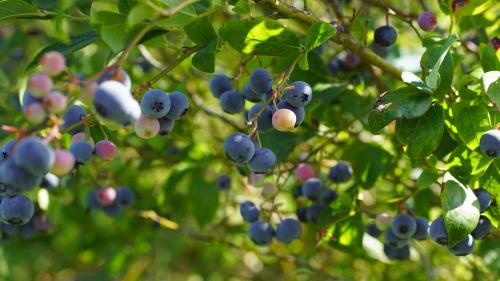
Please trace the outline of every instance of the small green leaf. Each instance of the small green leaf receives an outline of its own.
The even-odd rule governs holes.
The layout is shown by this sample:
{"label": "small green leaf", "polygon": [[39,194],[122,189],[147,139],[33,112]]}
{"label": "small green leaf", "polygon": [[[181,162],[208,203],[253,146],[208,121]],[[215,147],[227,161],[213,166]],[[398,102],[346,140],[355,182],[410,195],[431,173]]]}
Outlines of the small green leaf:
{"label": "small green leaf", "polygon": [[482,67],[484,72],[487,72],[496,70],[500,69],[500,60],[497,56],[497,54],[495,50],[492,45],[493,44],[487,43],[481,43],[479,46],[479,55]]}
{"label": "small green leaf", "polygon": [[482,174],[492,163],[494,159],[485,155],[479,151],[466,149],[465,145],[461,145],[454,149],[448,158],[445,168],[456,177],[460,178],[463,182],[469,182],[473,176]]}
{"label": "small green leaf", "polygon": [[469,0],[464,6],[460,8],[460,14],[469,16],[472,15],[478,15],[483,13],[494,6],[497,2],[494,0]]}
{"label": "small green leaf", "polygon": [[184,30],[188,38],[195,43],[199,45],[204,45],[209,44],[215,40],[217,36],[211,22],[208,17],[202,17],[185,26]]}
{"label": "small green leaf", "polygon": [[362,243],[364,231],[364,227],[362,219],[361,214],[357,214],[350,217],[346,220],[340,223],[329,226],[326,231],[328,237],[334,239],[328,239],[330,244],[339,249],[347,252],[352,253],[362,254]]}
{"label": "small green leaf", "polygon": [[420,175],[416,182],[417,187],[421,189],[429,188],[432,184],[436,183],[436,182],[439,177],[439,175],[435,169],[424,169]]}
{"label": "small green leaf", "polygon": [[446,173],[444,179],[444,189],[441,198],[441,202],[443,210],[443,216],[448,236],[448,245],[452,247],[464,239],[474,230],[478,223],[480,214],[479,209],[479,202],[471,189],[460,182],[450,174]]}
{"label": "small green leaf", "polygon": [[407,146],[406,151],[407,155],[412,158],[422,158],[432,153],[438,147],[444,132],[444,122],[445,116],[443,108],[438,105],[433,105],[426,113],[420,117],[415,119],[401,119],[396,122],[396,134],[398,139]]}
{"label": "small green leaf", "polygon": [[128,14],[127,19],[127,23],[129,27],[132,27],[136,25],[144,23],[147,20],[149,20],[156,17],[158,14],[155,10],[151,8],[151,7],[144,4],[140,4],[133,7]]}
{"label": "small green leaf", "polygon": [[439,71],[444,60],[447,54],[453,43],[459,40],[458,36],[454,34],[454,35],[450,36],[441,49],[440,54],[437,61],[434,65],[426,82],[428,83],[426,83],[429,87],[433,89],[437,89],[439,81]]}
{"label": "small green leaf", "polygon": [[403,71],[401,77],[404,83],[406,83],[416,88],[429,94],[432,94],[432,89],[427,86],[419,77],[412,73],[411,72]]}
{"label": "small green leaf", "polygon": [[300,68],[304,70],[308,70],[309,69],[308,58],[307,53],[303,53],[305,54],[302,54],[300,58],[298,63]]}
{"label": "small green leaf", "polygon": [[241,15],[245,15],[249,14],[250,11],[249,0],[239,0],[234,6],[233,11]]}
{"label": "small green leaf", "polygon": [[38,12],[37,8],[31,5],[27,2],[22,0],[6,0],[4,1],[0,1],[0,21],[18,17],[28,17],[37,16]]}
{"label": "small green leaf", "polygon": [[307,32],[305,41],[305,45],[306,51],[310,51],[319,46],[328,40],[336,33],[336,29],[330,24],[323,22],[319,22],[312,25]]}
{"label": "small green leaf", "polygon": [[482,78],[483,86],[484,91],[492,103],[493,103],[497,110],[500,110],[500,71],[491,71],[484,73],[484,74]]}
{"label": "small green leaf", "polygon": [[218,42],[217,38],[210,43],[206,45],[195,53],[192,59],[192,63],[195,67],[201,71],[209,73],[213,73],[215,70],[215,55],[217,50]]}
{"label": "small green leaf", "polygon": [[[450,92],[453,79],[454,69],[455,65],[453,57],[449,51],[445,57],[442,63],[438,74],[436,74],[438,87],[433,91],[433,95],[435,98],[442,99],[446,94]],[[429,46],[422,56],[420,63],[422,67],[424,73],[428,73],[438,61],[441,54],[442,46],[439,41],[437,46],[435,42]]]}
{"label": "small green leaf", "polygon": [[491,128],[489,114],[487,108],[481,104],[471,106],[464,102],[457,102],[452,105],[452,114],[455,121],[454,124],[456,127],[458,135],[463,142],[469,149],[473,150],[479,147],[479,141],[482,134]]}

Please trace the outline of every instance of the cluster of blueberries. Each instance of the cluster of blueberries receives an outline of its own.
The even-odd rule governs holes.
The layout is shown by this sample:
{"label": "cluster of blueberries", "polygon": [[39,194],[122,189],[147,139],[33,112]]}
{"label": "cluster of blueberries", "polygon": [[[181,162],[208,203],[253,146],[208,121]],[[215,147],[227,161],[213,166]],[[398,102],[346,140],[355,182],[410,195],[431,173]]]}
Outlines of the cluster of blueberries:
{"label": "cluster of blueberries", "polygon": [[[475,246],[475,240],[480,240],[490,233],[492,229],[491,221],[485,216],[481,215],[477,226],[466,238],[455,245],[448,245],[448,235],[445,226],[444,220],[441,216],[431,223],[429,231],[432,238],[438,244],[448,247],[449,252],[458,256],[463,256],[471,254],[474,250]],[[474,192],[478,200],[480,208],[480,213],[484,213],[491,205],[491,196],[485,189],[475,189]]]}
{"label": "cluster of blueberries", "polygon": [[14,225],[6,223],[0,223],[0,243],[9,241],[12,238],[18,236],[24,239],[28,239],[32,237],[38,233],[43,234],[48,232],[52,226],[52,222],[48,216],[37,206],[36,206],[34,214],[30,220],[26,223],[22,225]]}
{"label": "cluster of blueberries", "polygon": [[272,241],[274,237],[279,241],[285,244],[288,244],[301,236],[301,224],[296,220],[288,217],[277,224],[276,231],[270,223],[259,219],[260,211],[254,203],[250,201],[246,201],[240,204],[240,212],[242,217],[245,222],[250,223],[250,226],[248,230],[248,234],[251,240],[257,245],[262,246],[269,245]]}
{"label": "cluster of blueberries", "polygon": [[94,191],[90,192],[87,196],[87,206],[91,209],[101,210],[107,215],[111,217],[116,217],[122,214],[124,209],[130,206],[134,203],[135,199],[135,194],[132,189],[125,187],[120,187],[116,189],[109,187],[104,187]]}
{"label": "cluster of blueberries", "polygon": [[248,135],[240,133],[233,133],[228,137],[224,143],[224,147],[225,153],[230,160],[237,165],[245,165],[253,172],[259,174],[263,174],[271,172],[274,168],[276,163],[276,157],[272,150],[267,148],[260,148]]}
{"label": "cluster of blueberries", "polygon": [[[296,214],[299,220],[303,222],[317,222],[323,210],[338,198],[338,193],[334,190],[325,186],[323,182],[316,175],[315,170],[308,164],[302,163],[297,166],[295,173],[298,179],[303,182],[302,185],[297,186],[293,191],[294,198],[298,199],[302,197],[312,201],[312,204],[306,207],[297,207]],[[328,178],[334,183],[342,183],[347,181],[352,177],[353,171],[350,165],[344,162],[341,162],[330,168]]]}

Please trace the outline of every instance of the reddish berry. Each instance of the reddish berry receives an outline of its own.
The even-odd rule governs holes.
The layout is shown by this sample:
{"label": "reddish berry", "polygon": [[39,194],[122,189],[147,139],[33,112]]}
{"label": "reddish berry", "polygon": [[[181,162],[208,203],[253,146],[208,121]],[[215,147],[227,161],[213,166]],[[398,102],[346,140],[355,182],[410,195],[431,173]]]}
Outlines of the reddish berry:
{"label": "reddish berry", "polygon": [[272,123],[274,128],[279,131],[285,132],[293,130],[294,127],[296,122],[296,116],[294,112],[288,109],[280,109],[274,113],[272,119]]}
{"label": "reddish berry", "polygon": [[49,76],[44,73],[39,72],[41,73],[36,73],[34,74],[29,78],[27,87],[30,93],[34,96],[40,98],[48,94],[51,90],[53,86],[53,84],[52,80]]}
{"label": "reddish berry", "polygon": [[418,18],[418,24],[422,30],[426,31],[430,31],[434,29],[436,25],[437,21],[436,17],[433,13],[429,11],[425,11],[420,14]]}
{"label": "reddish berry", "polygon": [[300,163],[295,170],[296,176],[299,180],[303,182],[310,178],[315,177],[316,174],[315,173],[314,169],[308,164],[304,163]]}
{"label": "reddish berry", "polygon": [[52,173],[58,176],[63,176],[69,173],[73,168],[75,164],[75,159],[72,153],[66,150],[59,149],[55,149],[57,150],[54,150],[55,160],[50,170]]}
{"label": "reddish berry", "polygon": [[134,126],[136,134],[140,137],[146,139],[152,138],[158,134],[160,129],[160,124],[158,120],[157,119],[149,118],[145,116],[141,116]]}
{"label": "reddish berry", "polygon": [[115,189],[110,187],[106,187],[98,190],[96,194],[96,198],[99,204],[103,206],[108,206],[112,204],[115,201],[117,194]]}
{"label": "reddish berry", "polygon": [[60,74],[66,67],[65,60],[64,56],[59,52],[55,51],[51,51],[46,53],[41,57],[40,62],[43,72],[44,72],[51,76],[56,76]]}
{"label": "reddish berry", "polygon": [[108,140],[102,140],[98,142],[97,142],[95,146],[95,153],[100,159],[108,161],[113,159],[112,158],[117,154],[117,149],[116,145],[112,142]]}
{"label": "reddish berry", "polygon": [[43,102],[44,107],[50,112],[53,113],[59,113],[65,110],[66,109],[68,100],[67,97],[60,92],[58,91],[54,91],[44,97]]}
{"label": "reddish berry", "polygon": [[37,103],[32,103],[24,109],[23,113],[26,119],[30,122],[34,124],[38,124],[42,123],[45,119],[47,115],[45,110],[42,105],[43,104]]}

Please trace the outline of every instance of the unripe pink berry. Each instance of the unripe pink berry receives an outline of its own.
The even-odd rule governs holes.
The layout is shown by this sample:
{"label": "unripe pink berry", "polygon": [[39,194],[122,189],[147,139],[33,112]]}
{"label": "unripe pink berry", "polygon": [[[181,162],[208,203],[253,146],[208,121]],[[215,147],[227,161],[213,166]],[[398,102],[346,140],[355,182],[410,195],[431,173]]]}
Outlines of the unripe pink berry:
{"label": "unripe pink berry", "polygon": [[93,148],[95,145],[95,143],[92,137],[88,136],[87,138],[87,136],[83,131],[72,136],[71,142],[70,143],[72,144],[79,141],[85,141],[92,145]]}
{"label": "unripe pink berry", "polygon": [[53,87],[53,83],[51,78],[47,75],[44,73],[39,72],[34,74],[28,79],[28,83],[27,88],[33,96],[41,98],[42,97],[46,95],[51,91]]}
{"label": "unripe pink berry", "polygon": [[315,173],[314,169],[308,164],[304,163],[300,163],[297,167],[295,172],[298,179],[303,182],[310,178],[315,177],[316,174]]}
{"label": "unripe pink berry", "polygon": [[55,160],[53,165],[50,170],[50,172],[58,176],[63,176],[69,173],[73,168],[75,164],[75,159],[73,155],[73,154],[66,150],[59,149],[55,149],[54,152]]}
{"label": "unripe pink berry", "polygon": [[112,142],[108,140],[102,140],[98,142],[97,142],[95,146],[95,153],[100,159],[108,161],[113,159],[112,158],[117,154],[117,149],[116,145]]}
{"label": "unripe pink berry", "polygon": [[58,91],[54,91],[44,97],[43,102],[44,107],[50,112],[53,113],[59,113],[65,110],[67,106],[68,100],[68,99],[65,95]]}
{"label": "unripe pink berry", "polygon": [[93,99],[93,97],[96,91],[97,87],[98,86],[96,82],[86,83],[85,81],[83,87],[81,94],[80,92],[80,98],[79,98],[84,104],[88,105],[92,105]]}
{"label": "unripe pink berry", "polygon": [[98,190],[96,194],[97,200],[102,206],[108,206],[112,204],[116,198],[116,190],[113,188],[109,187],[105,187]]}
{"label": "unripe pink berry", "polygon": [[375,225],[376,223],[377,228],[383,231],[389,227],[392,221],[392,216],[388,213],[385,212],[383,213],[378,214],[375,220]]}
{"label": "unripe pink berry", "polygon": [[38,124],[42,123],[45,119],[47,115],[46,112],[41,103],[32,103],[24,109],[23,113],[26,119],[30,122],[34,124]]}
{"label": "unripe pink berry", "polygon": [[140,137],[146,139],[152,138],[158,134],[160,129],[160,124],[158,120],[157,119],[149,118],[145,116],[141,116],[137,122],[136,120],[135,126],[134,124],[136,134]]}
{"label": "unripe pink berry", "polygon": [[51,51],[46,53],[41,57],[40,62],[43,72],[44,72],[51,76],[56,76],[60,74],[66,67],[65,60],[64,56],[59,52],[55,51]]}
{"label": "unripe pink berry", "polygon": [[434,29],[436,25],[437,21],[436,17],[433,13],[429,11],[425,11],[420,14],[418,18],[418,24],[422,30],[426,31],[430,31]]}
{"label": "unripe pink berry", "polygon": [[274,113],[272,117],[272,123],[274,128],[279,131],[286,132],[293,130],[294,127],[296,122],[296,116],[294,112],[288,109],[280,109]]}

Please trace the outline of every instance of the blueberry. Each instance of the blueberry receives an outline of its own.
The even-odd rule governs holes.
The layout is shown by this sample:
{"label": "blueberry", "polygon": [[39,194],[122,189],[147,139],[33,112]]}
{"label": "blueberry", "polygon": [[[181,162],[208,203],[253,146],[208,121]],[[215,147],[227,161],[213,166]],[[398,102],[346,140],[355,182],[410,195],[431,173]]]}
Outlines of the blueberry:
{"label": "blueberry", "polygon": [[430,31],[434,29],[436,25],[437,21],[436,17],[433,12],[427,11],[425,11],[421,13],[418,18],[418,24],[421,29],[425,31]]}
{"label": "blueberry", "polygon": [[243,164],[248,162],[254,156],[255,152],[255,146],[253,141],[248,136],[241,133],[232,133],[227,139],[224,143],[225,152],[228,158],[234,162],[238,164]]}
{"label": "blueberry", "polygon": [[253,202],[249,201],[246,201],[240,204],[240,213],[244,221],[247,222],[251,223],[257,221],[259,217],[260,213],[259,209],[257,207]]}
{"label": "blueberry", "polygon": [[[72,105],[68,110],[62,117],[63,117],[64,123],[62,126],[63,130],[70,127],[74,124],[79,122],[86,116],[86,112],[81,106],[77,105]],[[83,125],[79,125],[68,132],[72,135],[73,135],[83,131],[84,127]]]}
{"label": "blueberry", "polygon": [[392,222],[391,227],[392,232],[398,237],[402,239],[409,239],[415,234],[417,227],[415,219],[411,216],[407,214],[402,214],[395,217]]}
{"label": "blueberry", "polygon": [[314,178],[310,178],[303,183],[302,188],[302,192],[303,196],[309,199],[314,200],[319,199],[321,196],[323,192],[323,184],[319,178],[313,177]]}
{"label": "blueberry", "polygon": [[265,94],[271,90],[273,85],[273,81],[270,73],[263,69],[259,68],[254,70],[250,76],[249,81],[250,88],[256,93],[259,94]]}
{"label": "blueberry", "polygon": [[474,239],[479,240],[483,239],[486,235],[490,233],[492,229],[492,224],[490,220],[485,216],[481,215],[479,219],[478,225],[476,227],[472,232],[471,234]]}
{"label": "blueberry", "polygon": [[332,182],[338,183],[342,183],[347,181],[352,177],[353,173],[353,171],[350,165],[346,163],[342,162],[341,162],[336,165],[330,168],[329,173],[329,177]]}
{"label": "blueberry", "polygon": [[38,175],[34,175],[25,169],[17,165],[13,159],[10,158],[4,161],[0,167],[0,177],[4,186],[8,192],[15,192],[28,191],[34,188],[40,184],[42,180],[42,176]]}
{"label": "blueberry", "polygon": [[43,100],[42,98],[38,98],[32,95],[29,91],[25,91],[23,97],[22,108],[24,109],[30,105],[36,103],[42,104]]}
{"label": "blueberry", "polygon": [[176,120],[181,118],[188,110],[189,106],[189,102],[187,98],[183,93],[176,91],[174,92],[173,92],[168,95],[170,99],[170,105],[171,103],[170,109],[166,116],[168,118],[172,120]]}
{"label": "blueberry", "polygon": [[140,105],[142,111],[145,116],[152,118],[160,118],[165,116],[169,112],[171,105],[170,99],[168,94],[161,90],[157,89],[151,89],[144,94],[141,99]]}
{"label": "blueberry", "polygon": [[119,187],[116,191],[116,201],[121,205],[125,207],[132,205],[135,200],[135,194],[133,190],[129,188],[125,187]]}
{"label": "blueberry", "polygon": [[170,134],[172,131],[174,127],[175,122],[172,120],[166,117],[165,117],[158,119],[160,125],[159,134],[160,135],[164,136]]}
{"label": "blueberry", "polygon": [[374,35],[374,41],[379,45],[385,47],[387,47],[391,45],[396,41],[397,37],[398,36],[396,31],[392,26],[386,25],[387,26],[383,26],[376,29]]}
{"label": "blueberry", "polygon": [[37,138],[29,137],[23,139],[18,143],[16,147],[16,151],[14,155],[14,159],[16,163],[30,172],[35,175],[41,175],[47,173],[50,167],[53,165],[55,158],[53,150],[46,144]]}
{"label": "blueberry", "polygon": [[292,89],[284,91],[283,99],[289,103],[290,104],[296,107],[302,107],[306,105],[311,101],[312,97],[312,89],[308,83],[301,81],[296,81],[291,84]]}
{"label": "blueberry", "polygon": [[486,155],[490,157],[500,157],[500,130],[493,129],[486,132],[481,136],[480,141],[480,150]]}
{"label": "blueberry", "polygon": [[80,164],[84,164],[90,161],[93,157],[93,149],[92,145],[85,141],[78,141],[70,145],[70,151],[73,155],[75,158],[76,163]]}
{"label": "blueberry", "polygon": [[448,235],[445,227],[444,220],[441,216],[431,223],[429,230],[429,233],[432,239],[433,240],[437,243],[441,245],[446,246],[448,245]]}
{"label": "blueberry", "polygon": [[379,237],[382,233],[377,227],[374,223],[370,224],[369,224],[366,229],[366,233],[375,238]]}
{"label": "blueberry", "polygon": [[97,84],[101,84],[106,81],[115,81],[120,83],[123,85],[130,91],[132,86],[130,77],[126,71],[122,68],[117,68],[119,69],[111,70],[106,72],[97,80]]}
{"label": "blueberry", "polygon": [[8,142],[3,145],[2,150],[2,158],[5,159],[6,159],[12,155],[15,144],[16,146],[16,141],[14,140],[9,140]]}
{"label": "blueberry", "polygon": [[216,179],[216,183],[215,184],[218,189],[222,190],[226,190],[230,188],[231,186],[231,178],[227,175],[221,175]]}
{"label": "blueberry", "polygon": [[242,112],[244,108],[245,102],[245,100],[243,96],[237,92],[232,90],[230,91],[224,92],[220,97],[220,105],[224,112],[231,114],[234,114]]}
{"label": "blueberry", "polygon": [[321,214],[324,209],[324,205],[320,203],[315,203],[307,208],[306,215],[306,221],[311,222],[317,222],[320,217]]}
{"label": "blueberry", "polygon": [[95,209],[99,209],[101,206],[97,199],[97,192],[95,191],[91,191],[93,192],[88,193],[86,199],[86,203],[88,208]]}
{"label": "blueberry", "polygon": [[414,239],[419,240],[424,240],[428,238],[429,236],[429,223],[427,219],[420,217],[419,217],[415,219],[416,223],[416,230],[413,236]]}
{"label": "blueberry", "polygon": [[323,191],[322,196],[322,201],[325,205],[329,205],[333,202],[338,198],[338,194],[336,191],[329,188],[325,188]]}
{"label": "blueberry", "polygon": [[292,192],[294,198],[297,198],[302,196],[303,195],[302,192],[302,185],[300,185],[296,186],[293,190],[293,194]]}
{"label": "blueberry", "polygon": [[384,232],[384,236],[385,244],[386,244],[393,248],[401,248],[407,245],[408,244],[408,240],[407,239],[403,239],[395,235],[393,231],[392,232],[392,227],[391,227]]}
{"label": "blueberry", "polygon": [[478,199],[480,207],[480,213],[484,213],[489,207],[491,204],[491,196],[489,192],[484,189],[480,188],[474,190],[474,193]]}
{"label": "blueberry", "polygon": [[226,75],[221,74],[217,75],[216,75],[211,79],[210,84],[210,89],[214,97],[218,98],[225,92],[229,91],[233,89],[231,82],[231,81]]}
{"label": "blueberry", "polygon": [[261,102],[264,96],[261,94],[255,93],[251,88],[248,82],[244,87],[242,91],[242,96],[243,94],[244,98],[251,102]]}
{"label": "blueberry", "polygon": [[98,115],[103,118],[125,126],[129,125],[138,120],[141,115],[141,108],[137,101],[132,97],[129,90],[121,83],[114,81],[106,81],[99,85],[94,96],[93,105]]}
{"label": "blueberry", "polygon": [[327,66],[328,70],[330,71],[332,75],[337,76],[340,72],[341,71],[339,58],[336,56],[334,56],[328,61]]}
{"label": "blueberry", "polygon": [[352,53],[347,53],[342,57],[338,59],[338,63],[340,68],[345,71],[353,70],[361,64],[361,59],[356,54]]}
{"label": "blueberry", "polygon": [[263,221],[256,221],[252,223],[251,222],[248,232],[248,234],[253,242],[257,245],[261,246],[268,245],[271,243],[273,238],[275,234],[275,232],[271,224],[268,223]]}
{"label": "blueberry", "polygon": [[408,246],[404,246],[400,248],[396,248],[389,246],[391,245],[384,244],[384,252],[389,260],[409,260],[410,254],[410,250]]}
{"label": "blueberry", "polygon": [[248,166],[253,172],[258,174],[262,174],[270,172],[274,169],[276,162],[276,158],[274,153],[270,149],[266,148],[261,148],[263,149],[259,149],[255,150],[254,156],[252,158],[248,163]]}
{"label": "blueberry", "polygon": [[296,211],[297,219],[298,217],[299,221],[304,222],[308,222],[307,217],[307,212],[308,208],[298,208]]}
{"label": "blueberry", "polygon": [[16,225],[22,225],[26,223],[30,220],[33,215],[34,211],[34,206],[31,200],[25,196],[21,194],[17,194],[15,195],[3,197],[0,203],[0,220],[6,223]]}
{"label": "blueberry", "polygon": [[102,209],[106,215],[107,215],[110,217],[116,217],[120,216],[123,212],[123,208],[121,204],[116,200],[110,205],[102,207]]}
{"label": "blueberry", "polygon": [[277,240],[283,243],[288,244],[294,240],[299,238],[301,234],[301,227],[300,223],[296,220],[295,219],[287,218],[280,222],[277,226],[276,232],[276,236]]}
{"label": "blueberry", "polygon": [[[257,119],[257,128],[259,132],[265,132],[269,131],[273,129],[272,120],[273,114],[273,110],[271,106],[267,106],[262,112],[260,116]],[[260,103],[259,104],[255,104],[250,110],[248,113],[248,120],[252,120],[252,119],[262,108],[264,104]]]}
{"label": "blueberry", "polygon": [[55,189],[58,187],[59,183],[59,178],[55,175],[51,173],[48,173],[44,175],[40,185],[41,188],[45,188],[51,190]]}
{"label": "blueberry", "polygon": [[474,250],[475,245],[475,241],[473,237],[469,234],[467,237],[456,245],[448,248],[449,252],[457,256],[465,256],[471,254]]}
{"label": "blueberry", "polygon": [[305,117],[305,111],[303,107],[296,107],[292,105],[286,101],[280,101],[277,105],[278,108],[281,109],[288,109],[294,112],[294,113],[296,117],[296,122],[295,127],[297,127],[304,121]]}

